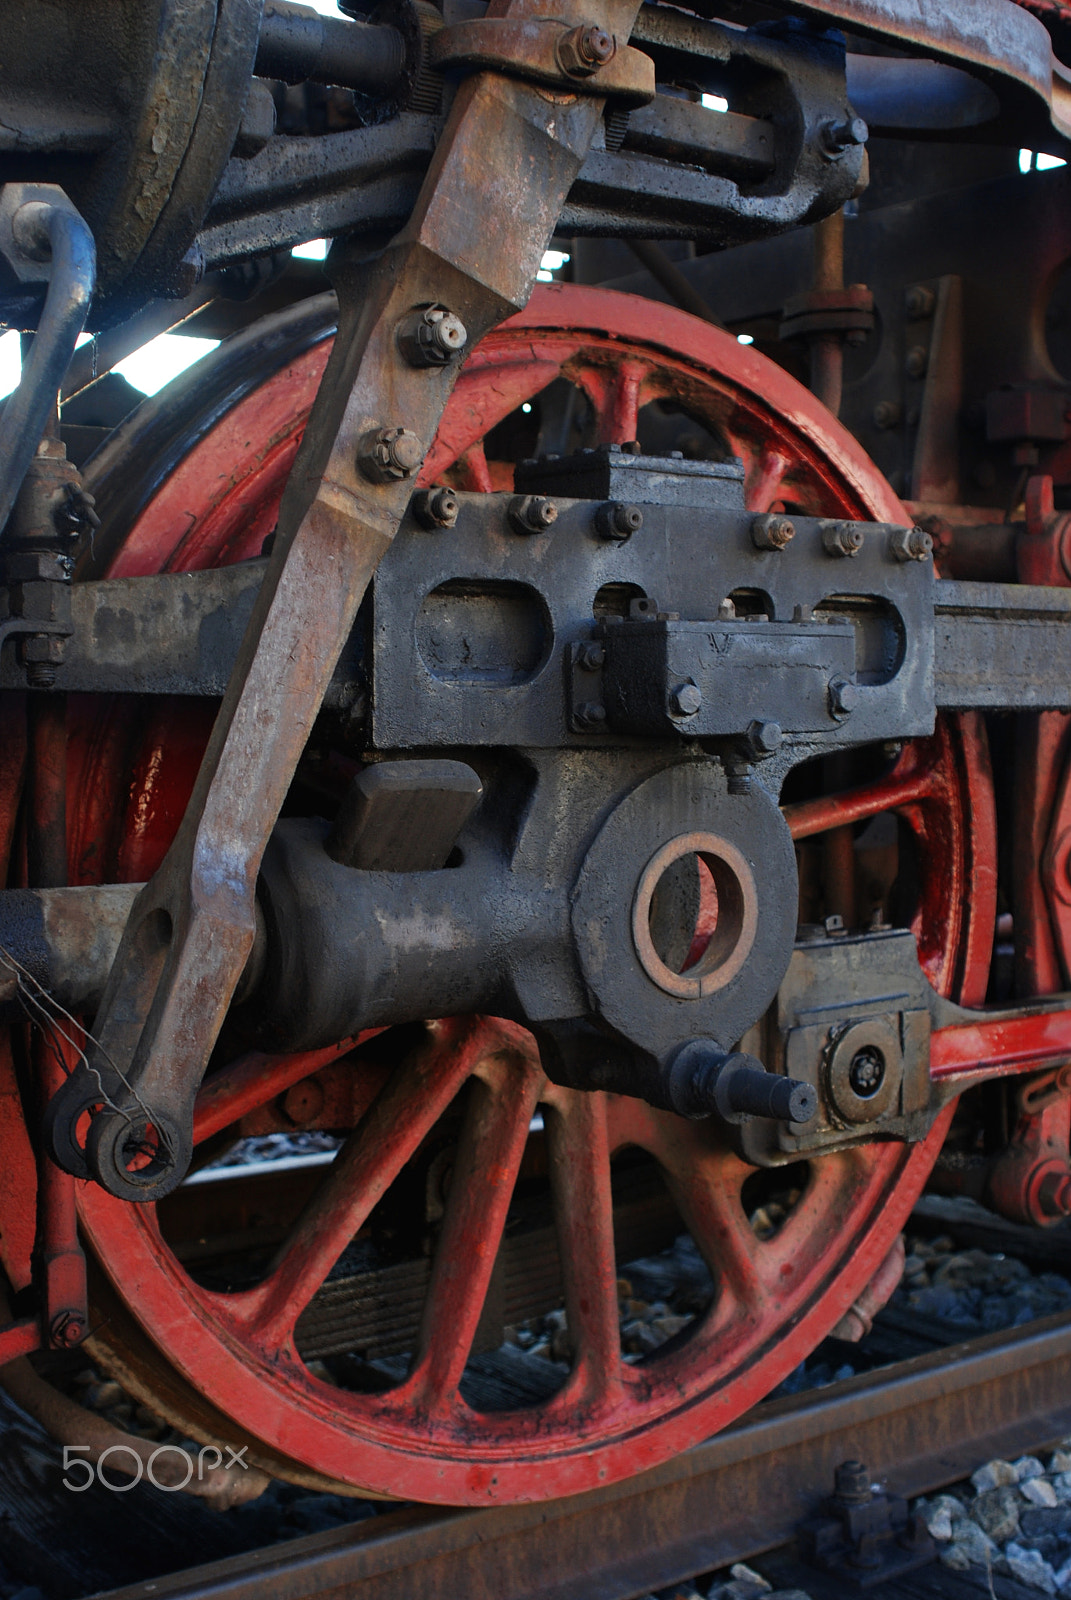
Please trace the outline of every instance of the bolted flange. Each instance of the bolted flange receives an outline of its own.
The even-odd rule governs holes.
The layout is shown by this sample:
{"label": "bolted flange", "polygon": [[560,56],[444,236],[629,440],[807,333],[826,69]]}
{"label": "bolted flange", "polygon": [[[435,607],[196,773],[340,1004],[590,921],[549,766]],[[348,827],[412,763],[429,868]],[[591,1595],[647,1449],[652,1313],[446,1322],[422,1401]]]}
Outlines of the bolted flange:
{"label": "bolted flange", "polygon": [[385,483],[407,479],[414,475],[423,461],[424,447],[417,435],[404,427],[382,427],[368,431],[361,440],[358,450],[357,464],[364,475],[373,483]]}

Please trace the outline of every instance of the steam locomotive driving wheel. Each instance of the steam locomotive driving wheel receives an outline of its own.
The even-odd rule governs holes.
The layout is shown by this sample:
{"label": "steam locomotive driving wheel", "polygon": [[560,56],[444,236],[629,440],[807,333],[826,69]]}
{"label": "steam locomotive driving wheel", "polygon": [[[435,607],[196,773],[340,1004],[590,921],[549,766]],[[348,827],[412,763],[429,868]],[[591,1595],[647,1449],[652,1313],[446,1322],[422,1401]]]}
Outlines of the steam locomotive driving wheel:
{"label": "steam locomotive driving wheel", "polygon": [[[466,362],[398,542],[384,561],[337,692],[318,722],[263,871],[264,946],[196,1102],[197,1161],[260,1133],[318,1130],[343,1141],[329,1165],[265,1176],[238,1202],[241,1169],[209,1169],[154,1204],[132,1204],[80,1181],[79,1211],[96,1281],[92,1355],[192,1436],[251,1443],[250,1457],[281,1476],[398,1498],[465,1504],[557,1497],[637,1473],[721,1428],[780,1383],[849,1311],[882,1266],[936,1158],[952,1112],[920,1083],[911,1043],[926,986],[969,1005],[984,1000],[995,917],[993,805],[984,727],[975,713],[939,718],[936,733],[888,734],[896,685],[912,672],[911,561],[885,559],[906,512],[852,438],[774,363],[681,312],[613,293],[555,285],[483,341]],[[104,526],[87,580],[231,567],[260,557],[330,344],[330,312],[313,304],[249,330],[121,427],[88,473]],[[209,699],[78,696],[68,712],[68,844],[71,883],[142,882],[158,867],[187,801],[215,708]],[[691,1237],[709,1287],[657,1349],[622,1350],[618,1278],[684,1234]],[[560,1338],[539,1382],[502,1329],[559,1309]],[[746,664],[748,717],[709,691],[718,653]],[[889,1021],[868,964],[913,994]],[[11,783],[2,818],[17,882],[19,789]],[[786,1196],[773,1232],[751,1220],[768,1193]],[[15,1216],[4,1221],[8,1273],[20,1287]],[[837,531],[864,524],[868,545],[854,557]],[[837,1013],[815,1021],[817,988]],[[415,818],[402,839],[383,816]]]}

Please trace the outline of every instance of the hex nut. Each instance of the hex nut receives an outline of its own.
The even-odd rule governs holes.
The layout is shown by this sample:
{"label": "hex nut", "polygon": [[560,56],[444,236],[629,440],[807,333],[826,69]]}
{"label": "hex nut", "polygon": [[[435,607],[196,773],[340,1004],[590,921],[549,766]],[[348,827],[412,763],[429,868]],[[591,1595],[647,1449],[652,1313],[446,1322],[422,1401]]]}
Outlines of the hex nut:
{"label": "hex nut", "polygon": [[849,680],[839,676],[831,679],[828,686],[829,702],[831,713],[838,718],[849,716],[859,705],[859,692],[855,684]]}
{"label": "hex nut", "polygon": [[357,463],[364,476],[374,483],[383,484],[407,479],[413,476],[423,461],[424,447],[416,434],[402,427],[383,427],[367,432],[359,444]]}
{"label": "hex nut", "polygon": [[453,528],[456,524],[460,509],[460,503],[454,490],[446,487],[421,489],[413,496],[412,507],[414,516],[421,525],[429,530]]}
{"label": "hex nut", "polygon": [[921,527],[895,528],[890,535],[889,544],[890,554],[899,562],[918,561],[926,561],[932,556],[933,546],[933,537]]}
{"label": "hex nut", "polygon": [[780,514],[757,515],[751,522],[751,534],[752,542],[757,549],[778,551],[783,550],[794,537],[796,530],[790,518]]}
{"label": "hex nut", "polygon": [[749,748],[757,760],[772,755],[780,748],[783,738],[782,726],[775,721],[761,720],[757,719],[752,721],[748,728],[746,737]]}
{"label": "hex nut", "polygon": [[605,708],[600,702],[581,702],[574,710],[574,724],[583,731],[599,731],[605,726],[607,718]]}
{"label": "hex nut", "polygon": [[908,351],[905,362],[905,369],[908,376],[914,379],[919,379],[925,376],[928,367],[929,353],[926,347],[922,345],[915,345]]}
{"label": "hex nut", "polygon": [[905,292],[905,310],[908,317],[920,319],[927,318],[933,315],[936,307],[936,294],[932,289],[924,285],[912,285]]}
{"label": "hex nut", "polygon": [[844,521],[824,521],[820,526],[823,545],[828,554],[835,557],[855,557],[864,545],[864,531],[853,523]]}
{"label": "hex nut", "polygon": [[232,150],[233,157],[244,160],[252,159],[264,149],[275,132],[276,120],[276,109],[273,97],[266,83],[260,79],[253,77]]}
{"label": "hex nut", "polygon": [[580,646],[577,653],[577,664],[581,670],[593,672],[599,670],[605,665],[606,655],[606,649],[602,643],[595,641],[585,643]]}
{"label": "hex nut", "polygon": [[703,702],[702,692],[696,684],[689,680],[678,685],[671,691],[670,698],[671,714],[686,717],[694,716],[699,710]]}
{"label": "hex nut", "polygon": [[643,511],[637,506],[620,502],[608,502],[598,508],[595,514],[595,528],[601,537],[617,542],[624,542],[643,526]]}
{"label": "hex nut", "polygon": [[882,430],[891,429],[899,424],[902,414],[902,409],[898,402],[890,400],[879,401],[873,412],[873,420],[876,427]]}
{"label": "hex nut", "polygon": [[869,130],[865,121],[859,117],[852,117],[841,120],[827,120],[820,126],[819,135],[822,151],[831,159],[839,158],[850,148],[866,145],[869,135]]}
{"label": "hex nut", "polygon": [[415,309],[400,320],[396,335],[399,348],[408,363],[415,368],[443,367],[462,352],[468,340],[467,331],[461,319],[441,305]]}
{"label": "hex nut", "polygon": [[616,53],[616,42],[612,34],[594,25],[582,24],[564,32],[559,38],[556,47],[557,59],[564,73],[572,77],[590,77],[610,61]]}
{"label": "hex nut", "polygon": [[516,532],[527,535],[545,533],[557,519],[558,509],[555,503],[546,497],[529,495],[518,495],[511,500],[508,511],[509,519]]}

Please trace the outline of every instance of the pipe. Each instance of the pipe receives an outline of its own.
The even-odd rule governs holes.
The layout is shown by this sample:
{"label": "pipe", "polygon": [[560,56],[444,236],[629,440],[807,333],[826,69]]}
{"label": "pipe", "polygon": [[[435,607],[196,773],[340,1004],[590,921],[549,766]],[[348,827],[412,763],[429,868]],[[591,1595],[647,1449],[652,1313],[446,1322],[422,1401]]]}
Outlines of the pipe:
{"label": "pipe", "polygon": [[96,263],[94,240],[87,224],[73,208],[38,200],[29,201],[16,212],[12,225],[18,245],[31,257],[52,260],[45,303],[19,385],[5,403],[0,434],[0,531],[4,528],[57,399],[57,395],[87,317],[95,283]]}
{"label": "pipe", "polygon": [[293,84],[310,81],[373,93],[383,93],[394,87],[406,67],[406,48],[401,32],[392,26],[324,17],[309,7],[283,0],[269,0],[265,6],[254,70],[257,76]]}
{"label": "pipe", "polygon": [[630,238],[626,242],[650,274],[681,308],[717,327],[723,326],[700,294],[659,245],[652,241]]}

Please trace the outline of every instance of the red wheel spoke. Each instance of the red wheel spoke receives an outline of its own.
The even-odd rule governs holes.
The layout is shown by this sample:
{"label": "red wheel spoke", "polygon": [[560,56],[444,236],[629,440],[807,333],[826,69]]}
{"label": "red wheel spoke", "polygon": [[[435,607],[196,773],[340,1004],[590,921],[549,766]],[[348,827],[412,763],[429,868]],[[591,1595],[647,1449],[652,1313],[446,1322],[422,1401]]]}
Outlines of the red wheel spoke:
{"label": "red wheel spoke", "polygon": [[496,363],[491,382],[479,382],[481,363],[478,356],[471,366],[477,381],[459,390],[460,403],[452,406],[445,415],[418,479],[419,484],[433,483],[461,457],[475,448],[483,455],[482,440],[490,430],[524,402],[533,398],[560,375],[558,363],[539,359],[525,351],[525,359],[510,363]]}
{"label": "red wheel spoke", "polygon": [[546,1125],[555,1222],[565,1294],[567,1323],[575,1354],[573,1377],[559,1401],[569,1403],[581,1389],[587,1398],[611,1399],[621,1386],[621,1359],[606,1097],[599,1093],[555,1090],[548,1104]]}
{"label": "red wheel spoke", "polygon": [[768,513],[774,501],[780,498],[784,480],[792,464],[788,455],[781,451],[771,448],[760,451],[752,460],[747,470],[745,490],[746,503],[749,510],[761,513]]}
{"label": "red wheel spoke", "polygon": [[602,444],[625,443],[637,438],[642,383],[650,370],[648,363],[632,360],[624,360],[612,367],[583,366],[570,374],[583,389],[594,406],[596,416],[595,433],[597,441]]}
{"label": "red wheel spoke", "polygon": [[333,1163],[328,1176],[296,1224],[272,1275],[257,1289],[232,1300],[238,1319],[248,1322],[256,1338],[269,1346],[282,1343],[342,1252],[476,1065],[482,1051],[478,1025],[452,1021],[436,1024],[435,1037],[394,1075]]}
{"label": "red wheel spoke", "polygon": [[385,1030],[377,1027],[322,1050],[303,1052],[295,1055],[277,1056],[254,1052],[240,1058],[201,1086],[195,1104],[193,1139],[196,1145],[257,1109],[321,1067],[332,1063]]}
{"label": "red wheel spoke", "polygon": [[718,1290],[718,1322],[723,1322],[740,1310],[759,1312],[763,1294],[761,1249],[740,1200],[743,1181],[750,1171],[737,1157],[711,1143],[709,1125],[681,1123],[672,1133],[660,1155],[673,1161],[666,1173],[671,1192],[688,1229],[714,1277]]}
{"label": "red wheel spoke", "polygon": [[928,769],[923,768],[898,777],[894,775],[856,789],[784,806],[783,812],[794,840],[801,840],[840,826],[856,822],[886,811],[894,811],[925,798],[934,790],[934,776]]}
{"label": "red wheel spoke", "polygon": [[456,1402],[457,1391],[482,1314],[539,1089],[540,1075],[506,1060],[493,1071],[490,1083],[475,1081],[451,1178],[444,1223],[436,1251],[411,1377],[391,1402],[406,1406],[416,1403],[431,1413],[448,1412]]}

